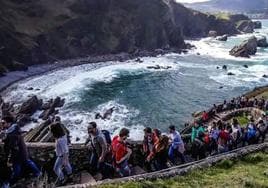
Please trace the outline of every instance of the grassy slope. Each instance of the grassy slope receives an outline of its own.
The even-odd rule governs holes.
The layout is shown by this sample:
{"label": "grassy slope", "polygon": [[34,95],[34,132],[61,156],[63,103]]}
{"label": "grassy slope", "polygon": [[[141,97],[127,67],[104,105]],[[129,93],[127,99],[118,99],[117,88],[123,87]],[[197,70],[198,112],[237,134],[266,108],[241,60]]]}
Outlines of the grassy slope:
{"label": "grassy slope", "polygon": [[261,187],[268,187],[268,153],[257,153],[246,156],[238,161],[234,161],[226,160],[213,167],[207,169],[197,170],[190,173],[184,176],[180,176],[173,178],[163,180],[159,179],[155,181],[147,181],[132,183],[133,182],[123,184],[109,185],[105,185],[100,187],[107,188],[111,188],[115,187],[124,188],[160,188],[195,187],[212,187],[210,188],[219,187],[252,187],[256,188]]}

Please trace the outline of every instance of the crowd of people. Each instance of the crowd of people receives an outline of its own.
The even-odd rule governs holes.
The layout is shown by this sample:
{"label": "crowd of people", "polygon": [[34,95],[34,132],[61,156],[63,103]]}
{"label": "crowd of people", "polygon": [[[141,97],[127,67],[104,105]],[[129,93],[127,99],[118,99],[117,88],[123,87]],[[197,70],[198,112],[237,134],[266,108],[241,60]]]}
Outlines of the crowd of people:
{"label": "crowd of people", "polygon": [[259,99],[255,98],[249,99],[248,97],[242,96],[238,96],[240,97],[234,98],[230,101],[224,100],[224,102],[223,103],[218,105],[214,104],[213,103],[213,107],[210,110],[206,111],[203,112],[200,120],[204,123],[205,123],[210,119],[215,116],[219,113],[232,110],[244,108],[249,107],[253,107],[258,108],[266,112],[267,110],[268,112],[268,100],[265,100],[263,97]]}
{"label": "crowd of people", "polygon": [[[239,97],[228,102],[224,101],[222,105],[214,105],[210,111],[204,112],[199,120],[194,122],[191,133],[191,149],[185,153],[185,145],[184,141],[174,125],[169,126],[169,130],[168,134],[163,133],[158,129],[153,129],[147,126],[144,130],[144,137],[142,147],[142,152],[144,160],[144,167],[149,171],[161,170],[167,168],[169,163],[175,165],[179,163],[181,164],[187,162],[186,156],[195,160],[205,158],[206,156],[229,151],[238,147],[261,142],[264,142],[266,134],[268,130],[268,117],[265,113],[257,120],[252,117],[246,126],[242,127],[237,119],[233,118],[231,122],[224,122],[220,120],[209,125],[205,123],[218,113],[223,111],[246,107],[256,107],[266,111],[268,110],[268,102],[263,99],[256,99],[250,100],[244,97]],[[101,173],[103,179],[110,178],[116,176],[123,177],[132,175],[132,169],[129,162],[133,154],[130,145],[128,144],[129,130],[126,128],[122,128],[117,136],[112,138],[108,130],[100,130],[95,122],[90,122],[87,129],[88,133],[88,138],[85,143],[89,150],[88,156],[89,170],[91,174]],[[0,185],[5,188],[8,188],[10,184],[14,184],[20,178],[26,175],[25,173],[30,172],[35,179],[43,175],[40,168],[31,160],[20,128],[11,117],[3,117],[1,122],[0,131],[0,138],[4,143],[5,156],[1,160]],[[51,133],[55,139],[55,150],[56,158],[53,170],[57,177],[57,185],[63,185],[73,181],[71,160],[69,162],[69,147],[68,134],[61,123],[59,118],[56,118],[49,127]]]}

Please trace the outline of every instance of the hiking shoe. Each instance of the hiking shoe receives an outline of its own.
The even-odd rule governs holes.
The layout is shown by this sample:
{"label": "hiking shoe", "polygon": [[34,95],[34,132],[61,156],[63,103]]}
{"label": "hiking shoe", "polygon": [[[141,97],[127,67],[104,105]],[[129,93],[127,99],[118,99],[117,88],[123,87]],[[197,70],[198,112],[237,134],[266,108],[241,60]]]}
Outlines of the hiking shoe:
{"label": "hiking shoe", "polygon": [[74,179],[72,174],[68,175],[67,176],[66,183],[73,183]]}
{"label": "hiking shoe", "polygon": [[56,187],[65,186],[67,184],[67,180],[65,179],[61,180],[57,180],[55,184]]}

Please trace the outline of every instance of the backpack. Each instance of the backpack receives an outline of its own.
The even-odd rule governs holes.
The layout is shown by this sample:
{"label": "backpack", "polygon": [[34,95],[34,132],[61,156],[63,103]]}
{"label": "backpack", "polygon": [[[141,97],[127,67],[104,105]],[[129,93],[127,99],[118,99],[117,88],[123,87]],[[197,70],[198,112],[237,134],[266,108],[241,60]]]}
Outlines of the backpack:
{"label": "backpack", "polygon": [[107,144],[111,145],[112,141],[111,139],[111,135],[109,131],[107,130],[101,130],[101,131],[104,136],[107,143]]}
{"label": "backpack", "polygon": [[249,139],[255,137],[256,133],[256,130],[254,129],[248,129],[248,131],[247,135]]}

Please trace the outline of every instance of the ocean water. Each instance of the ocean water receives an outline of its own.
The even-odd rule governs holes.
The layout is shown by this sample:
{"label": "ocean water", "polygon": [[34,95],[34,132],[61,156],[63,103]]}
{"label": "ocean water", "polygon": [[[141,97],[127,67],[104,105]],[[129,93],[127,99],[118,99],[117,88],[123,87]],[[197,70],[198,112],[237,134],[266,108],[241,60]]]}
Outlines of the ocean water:
{"label": "ocean water", "polygon": [[[109,130],[113,134],[117,134],[122,127],[128,127],[130,130],[130,137],[135,140],[142,139],[144,127],[148,126],[158,128],[165,132],[169,125],[173,124],[179,128],[183,127],[185,122],[190,121],[192,112],[204,110],[210,107],[215,103],[221,103],[223,100],[238,96],[258,86],[268,85],[268,79],[261,76],[268,73],[268,49],[259,48],[257,54],[250,59],[242,58],[237,58],[230,56],[228,52],[233,46],[250,37],[253,34],[247,34],[230,37],[227,42],[221,42],[211,38],[207,38],[197,41],[188,41],[196,46],[196,49],[192,49],[188,54],[168,54],[163,56],[142,58],[144,62],[138,63],[132,60],[125,62],[105,62],[92,65],[84,65],[68,68],[66,68],[22,81],[15,84],[8,89],[4,97],[16,101],[18,105],[19,103],[35,93],[42,98],[47,99],[59,96],[66,98],[66,105],[60,110],[60,114],[67,127],[71,130],[72,139],[74,142],[78,136],[83,143],[87,133],[86,128],[89,121],[96,121],[100,128]],[[94,117],[97,112],[103,113],[112,106],[116,108],[110,119],[106,120],[95,120]],[[268,20],[263,20],[263,28],[258,30],[254,33],[257,37],[262,35],[268,37]],[[154,70],[146,68],[153,65],[170,66],[170,69]],[[23,128],[27,130],[37,125],[33,124],[29,124]],[[227,64],[228,70],[226,71],[220,67]],[[28,86],[39,90],[27,91]],[[234,73],[234,76],[227,76],[228,71]],[[243,66],[248,64],[248,69]],[[33,116],[38,116],[39,111]]]}

